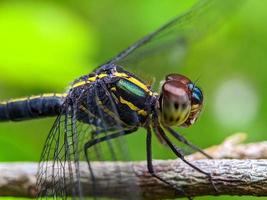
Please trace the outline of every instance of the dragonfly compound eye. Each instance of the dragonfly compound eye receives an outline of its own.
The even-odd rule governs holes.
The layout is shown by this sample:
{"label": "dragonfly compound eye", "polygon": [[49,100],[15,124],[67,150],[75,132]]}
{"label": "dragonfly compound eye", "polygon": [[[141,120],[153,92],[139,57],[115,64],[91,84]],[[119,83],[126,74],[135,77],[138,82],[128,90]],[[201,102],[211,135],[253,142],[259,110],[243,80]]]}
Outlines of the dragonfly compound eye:
{"label": "dragonfly compound eye", "polygon": [[165,80],[167,81],[171,80],[175,80],[180,82],[184,84],[190,84],[191,82],[186,76],[179,74],[170,74],[166,76]]}
{"label": "dragonfly compound eye", "polygon": [[164,125],[169,126],[174,126],[172,125],[178,126],[182,125],[188,118],[190,114],[191,108],[191,93],[187,85],[180,81],[174,80],[166,80],[162,87],[161,98],[160,103],[161,109],[161,120]]}
{"label": "dragonfly compound eye", "polygon": [[202,108],[203,102],[203,98],[204,100],[203,94],[200,88],[193,84],[194,83],[189,83],[188,86],[189,89],[191,94],[191,110],[190,114],[188,118],[182,126],[187,127],[195,123],[195,122],[199,116],[200,112]]}

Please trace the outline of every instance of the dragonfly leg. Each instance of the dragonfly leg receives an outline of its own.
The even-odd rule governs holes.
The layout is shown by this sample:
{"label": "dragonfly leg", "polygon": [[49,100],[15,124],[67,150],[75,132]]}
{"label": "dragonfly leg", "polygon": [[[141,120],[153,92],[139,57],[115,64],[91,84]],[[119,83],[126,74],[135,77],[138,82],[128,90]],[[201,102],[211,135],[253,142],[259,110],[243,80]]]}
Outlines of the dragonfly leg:
{"label": "dragonfly leg", "polygon": [[[94,146],[94,147],[96,154],[97,159],[102,160],[102,155],[101,157],[102,153],[101,155],[102,149],[101,148],[97,148],[97,146]],[[91,140],[94,140],[100,132],[98,131],[100,130],[94,130],[92,131],[91,132]]]}
{"label": "dragonfly leg", "polygon": [[137,128],[134,128],[130,130],[121,131],[108,135],[98,138],[92,139],[86,143],[85,143],[84,147],[84,151],[86,159],[87,165],[88,163],[88,168],[91,175],[91,180],[93,184],[92,190],[93,192],[93,196],[97,196],[96,195],[95,191],[97,191],[96,184],[96,180],[94,176],[92,167],[91,166],[88,154],[88,150],[95,145],[102,142],[117,138],[118,137],[129,134],[137,130]]}
{"label": "dragonfly leg", "polygon": [[210,184],[211,182],[213,189],[214,187],[215,192],[219,191],[218,190],[213,181],[212,177],[210,173],[204,171],[191,163],[185,159],[181,152],[170,140],[166,135],[164,131],[160,126],[161,125],[157,125],[155,128],[166,142],[167,144],[176,155],[178,157],[184,162],[194,169],[201,173],[205,175],[209,178]]}
{"label": "dragonfly leg", "polygon": [[167,181],[162,178],[156,174],[153,167],[152,158],[152,146],[151,137],[152,139],[151,128],[149,127],[147,127],[147,135],[146,142],[147,160],[147,165],[149,173],[154,177],[167,185],[174,189],[180,194],[184,195],[185,196],[190,200],[192,200],[192,198],[187,195],[182,188],[179,188]]}
{"label": "dragonfly leg", "polygon": [[210,159],[211,159],[213,158],[198,147],[193,144],[190,142],[184,137],[174,130],[169,127],[166,127],[166,128],[169,132],[172,135],[178,140],[183,143],[187,145],[194,150],[198,151],[199,152],[205,156],[206,157]]}
{"label": "dragonfly leg", "polygon": [[84,150],[86,151],[91,147],[101,142],[117,138],[118,137],[126,135],[132,133],[138,129],[136,128],[135,128],[128,130],[124,130],[113,133],[109,135],[108,135],[98,138],[93,139],[87,142],[84,146]]}

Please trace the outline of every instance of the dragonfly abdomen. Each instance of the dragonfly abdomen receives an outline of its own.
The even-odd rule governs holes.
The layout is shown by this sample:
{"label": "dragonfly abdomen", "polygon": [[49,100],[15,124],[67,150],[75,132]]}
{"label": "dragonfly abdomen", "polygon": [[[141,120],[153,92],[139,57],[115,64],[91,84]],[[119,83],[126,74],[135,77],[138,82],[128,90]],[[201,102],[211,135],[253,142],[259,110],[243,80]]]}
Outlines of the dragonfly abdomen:
{"label": "dragonfly abdomen", "polygon": [[64,94],[57,94],[54,93],[50,94],[44,94],[42,95],[23,98],[17,99],[13,99],[8,101],[0,102],[0,121],[19,121],[38,118],[51,116],[55,116],[59,114],[61,109],[61,106],[64,101],[66,95]]}

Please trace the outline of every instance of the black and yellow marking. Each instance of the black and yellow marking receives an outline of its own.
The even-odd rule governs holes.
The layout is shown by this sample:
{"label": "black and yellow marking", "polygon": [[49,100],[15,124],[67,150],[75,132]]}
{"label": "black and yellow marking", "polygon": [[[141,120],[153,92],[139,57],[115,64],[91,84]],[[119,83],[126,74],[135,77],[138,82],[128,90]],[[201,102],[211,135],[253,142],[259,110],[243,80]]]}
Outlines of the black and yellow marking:
{"label": "black and yellow marking", "polygon": [[102,111],[104,112],[111,117],[118,123],[119,123],[124,126],[127,126],[127,124],[126,124],[121,120],[117,114],[110,110],[105,106],[103,104],[101,100],[97,97],[96,100],[96,102],[100,108],[100,109],[104,110]]}
{"label": "black and yellow marking", "polygon": [[[111,78],[120,78],[116,86],[111,87],[110,90],[112,92],[117,92],[117,88],[126,92],[128,91],[130,95],[133,95],[137,97],[135,98],[143,97],[141,98],[146,98],[146,96],[150,96],[154,95],[148,86],[136,78],[127,73],[123,72],[119,72],[115,71],[112,75],[108,75],[107,73],[102,73],[89,77],[85,80],[79,81],[75,83],[71,86],[71,89],[73,89],[84,86],[88,84],[90,84],[94,82],[98,79],[100,79],[104,78],[108,76]],[[136,102],[132,101],[128,98],[121,96],[120,93],[117,99],[114,95],[113,97],[118,101],[116,102],[125,105],[127,105],[131,110],[137,112],[137,114],[142,116],[144,117],[148,115],[147,110],[146,112],[143,108],[139,108],[136,104]],[[100,106],[102,110],[110,116],[117,120],[121,121],[111,111],[107,110],[107,108],[99,102],[97,102],[98,106]]]}
{"label": "black and yellow marking", "polygon": [[120,100],[120,103],[127,105],[131,110],[136,112],[140,115],[145,116],[147,116],[148,113],[143,109],[141,109],[134,105],[133,103],[126,100],[121,97],[120,96],[119,102]]}
{"label": "black and yellow marking", "polygon": [[149,89],[147,85],[143,83],[139,80],[133,77],[128,75],[127,73],[123,73],[115,72],[114,75],[118,77],[123,78],[127,80],[137,86],[144,90],[144,91],[150,95],[152,95],[152,91]]}
{"label": "black and yellow marking", "polygon": [[[151,91],[146,84],[143,83],[139,80],[133,77],[126,73],[116,72],[113,75],[113,76],[122,78],[127,80],[137,86],[144,90],[144,91],[150,95],[152,95],[152,93]],[[87,84],[89,84],[97,80],[97,79],[101,79],[101,78],[109,76],[109,75],[105,73],[101,73],[94,76],[90,77],[86,80],[80,81],[72,85],[71,88],[74,88],[83,86]]]}
{"label": "black and yellow marking", "polygon": [[58,115],[60,112],[61,106],[67,94],[50,93],[48,94],[44,94],[40,95],[14,99],[9,100],[0,102],[0,121],[18,121],[37,118],[41,117],[54,116]]}
{"label": "black and yellow marking", "polygon": [[94,82],[98,79],[100,79],[104,77],[109,76],[105,73],[101,73],[103,74],[100,74],[90,77],[86,80],[80,81],[76,83],[71,86],[71,89],[74,88],[80,87],[90,83]]}
{"label": "black and yellow marking", "polygon": [[135,95],[141,97],[145,97],[146,95],[145,91],[144,90],[133,83],[125,79],[122,79],[118,81],[117,86],[117,87],[121,87],[120,88],[134,94]]}

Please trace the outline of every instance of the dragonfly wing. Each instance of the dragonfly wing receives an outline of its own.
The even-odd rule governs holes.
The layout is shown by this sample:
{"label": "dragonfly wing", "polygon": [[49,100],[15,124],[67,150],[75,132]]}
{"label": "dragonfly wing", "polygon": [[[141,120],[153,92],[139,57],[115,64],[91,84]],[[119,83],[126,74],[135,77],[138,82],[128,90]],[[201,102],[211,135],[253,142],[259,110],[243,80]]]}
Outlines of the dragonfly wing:
{"label": "dragonfly wing", "polygon": [[75,130],[76,128],[72,122],[74,110],[72,106],[64,105],[64,109],[61,115],[58,116],[46,140],[41,157],[37,177],[37,187],[39,190],[39,198],[48,196],[52,196],[55,198],[66,198],[71,195],[74,196],[78,196],[81,194],[78,182],[79,180],[79,170],[78,163],[79,165],[78,152],[78,142],[77,133]]}
{"label": "dragonfly wing", "polygon": [[183,59],[186,53],[186,50],[197,40],[198,40],[211,31],[222,22],[240,6],[241,1],[237,0],[238,1],[227,0],[223,1],[219,0],[199,0],[198,3],[185,13],[175,18],[155,31],[135,43],[107,62],[111,64],[117,64],[121,65],[130,71],[137,74],[149,74],[159,82],[168,73],[174,73],[179,71],[179,69],[183,64]]}
{"label": "dragonfly wing", "polygon": [[[65,102],[62,114],[58,116],[50,132],[45,144],[41,157],[38,174],[37,185],[40,191],[40,197],[47,196],[52,196],[55,198],[65,198],[69,197],[78,198],[82,198],[86,196],[91,196],[98,197],[102,195],[103,191],[112,191],[112,184],[115,180],[108,180],[108,176],[98,176],[103,173],[111,168],[114,169],[116,179],[120,180],[122,176],[120,166],[118,161],[130,160],[124,136],[127,130],[123,129],[120,119],[115,117],[112,121],[112,126],[107,115],[117,116],[117,110],[114,102],[110,95],[104,102],[103,96],[103,92],[108,92],[104,86],[99,86],[95,90],[94,94],[90,94],[87,90],[81,91],[80,96],[76,98],[72,98],[72,103]],[[129,195],[134,195],[135,197],[139,194],[138,189],[134,184],[136,181],[129,179],[123,183],[128,184],[128,190],[133,192],[129,192]],[[81,104],[80,97],[86,99],[86,103]],[[95,120],[96,126],[86,122]],[[85,115],[80,115],[80,109],[83,109]],[[96,110],[93,114],[91,111],[90,106]],[[98,168],[100,165],[103,172],[99,172]],[[105,162],[95,162],[98,161],[110,161],[109,163]],[[94,98],[95,105],[91,103]],[[117,134],[115,138],[113,134]]]}

